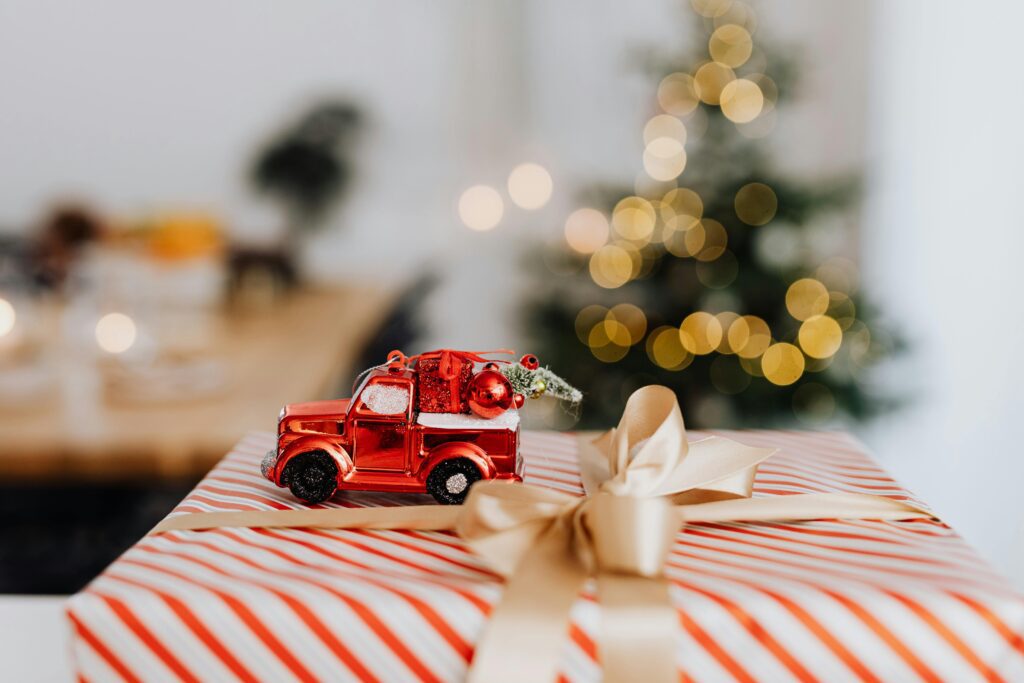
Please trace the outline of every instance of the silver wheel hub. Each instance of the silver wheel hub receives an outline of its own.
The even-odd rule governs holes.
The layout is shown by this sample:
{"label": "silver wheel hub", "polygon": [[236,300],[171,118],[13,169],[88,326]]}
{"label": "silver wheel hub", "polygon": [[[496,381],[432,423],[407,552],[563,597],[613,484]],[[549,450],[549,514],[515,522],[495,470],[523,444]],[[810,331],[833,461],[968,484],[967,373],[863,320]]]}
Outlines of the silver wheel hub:
{"label": "silver wheel hub", "polygon": [[461,494],[467,487],[469,482],[465,474],[459,473],[448,478],[445,484],[446,490],[451,494]]}

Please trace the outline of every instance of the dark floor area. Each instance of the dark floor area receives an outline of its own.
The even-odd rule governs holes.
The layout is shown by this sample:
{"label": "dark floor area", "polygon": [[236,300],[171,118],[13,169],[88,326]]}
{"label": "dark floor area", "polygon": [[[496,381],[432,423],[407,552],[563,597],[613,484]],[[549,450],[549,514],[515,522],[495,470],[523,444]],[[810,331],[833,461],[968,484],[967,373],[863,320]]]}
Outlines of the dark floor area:
{"label": "dark floor area", "polygon": [[195,481],[173,483],[117,485],[79,484],[69,485],[0,485],[0,594],[70,594],[80,589],[163,518],[194,487]]}

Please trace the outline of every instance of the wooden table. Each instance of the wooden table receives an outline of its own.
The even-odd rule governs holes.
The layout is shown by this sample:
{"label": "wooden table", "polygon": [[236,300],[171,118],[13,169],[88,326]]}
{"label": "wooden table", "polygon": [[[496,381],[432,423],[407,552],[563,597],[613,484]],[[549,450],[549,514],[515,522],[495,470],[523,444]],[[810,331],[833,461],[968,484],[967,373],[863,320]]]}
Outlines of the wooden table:
{"label": "wooden table", "polygon": [[296,292],[268,312],[226,314],[217,334],[216,354],[227,377],[222,390],[215,394],[185,401],[131,405],[98,397],[72,400],[57,395],[38,404],[0,410],[0,468],[6,481],[115,480],[148,478],[183,478],[201,476],[249,430],[274,430],[279,410],[284,403],[327,398],[341,378],[352,375],[360,351],[385,318],[394,300],[393,293],[367,287]]}

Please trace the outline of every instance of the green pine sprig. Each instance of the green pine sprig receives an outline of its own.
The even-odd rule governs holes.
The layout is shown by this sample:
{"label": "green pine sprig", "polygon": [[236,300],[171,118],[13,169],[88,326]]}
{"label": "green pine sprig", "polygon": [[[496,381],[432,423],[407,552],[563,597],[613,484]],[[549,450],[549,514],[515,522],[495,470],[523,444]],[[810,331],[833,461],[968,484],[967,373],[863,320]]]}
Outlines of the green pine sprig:
{"label": "green pine sprig", "polygon": [[501,372],[509,381],[515,392],[531,398],[537,398],[543,395],[548,395],[571,403],[575,405],[582,401],[583,393],[546,367],[531,370],[520,364],[514,363],[501,366]]}

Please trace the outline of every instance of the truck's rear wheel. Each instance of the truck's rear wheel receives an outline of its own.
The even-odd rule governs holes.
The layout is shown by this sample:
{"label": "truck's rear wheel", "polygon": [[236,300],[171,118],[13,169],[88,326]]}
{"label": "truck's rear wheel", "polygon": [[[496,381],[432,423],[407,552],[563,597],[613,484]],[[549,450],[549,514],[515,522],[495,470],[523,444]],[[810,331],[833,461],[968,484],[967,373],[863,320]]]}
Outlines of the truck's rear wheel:
{"label": "truck's rear wheel", "polygon": [[426,482],[427,491],[441,504],[463,504],[471,485],[482,478],[479,470],[473,462],[466,458],[455,458],[441,462],[435,466],[428,476]]}
{"label": "truck's rear wheel", "polygon": [[288,462],[282,475],[284,481],[296,497],[310,503],[318,503],[328,499],[334,494],[337,488],[338,467],[333,458],[326,452],[322,450],[314,450],[297,455]]}

